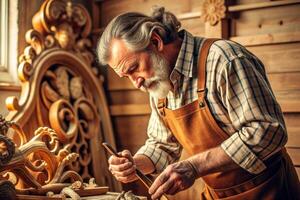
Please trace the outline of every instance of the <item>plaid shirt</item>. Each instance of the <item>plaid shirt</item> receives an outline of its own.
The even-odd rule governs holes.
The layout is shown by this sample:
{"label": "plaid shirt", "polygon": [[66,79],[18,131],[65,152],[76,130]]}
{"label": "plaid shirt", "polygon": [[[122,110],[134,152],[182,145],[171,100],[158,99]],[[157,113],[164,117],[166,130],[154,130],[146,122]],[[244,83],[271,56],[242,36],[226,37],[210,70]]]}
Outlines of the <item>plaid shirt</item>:
{"label": "plaid shirt", "polygon": [[[286,130],[282,112],[276,100],[266,76],[264,67],[260,60],[240,45],[231,41],[223,40],[218,40],[211,47],[207,58],[206,77],[207,99],[211,112],[219,126],[227,133],[229,138],[222,143],[221,147],[238,165],[251,173],[257,174],[267,168],[263,161],[283,147],[287,140]],[[197,69],[198,51],[205,39],[194,36],[184,30],[179,33],[183,39],[183,42],[175,66],[171,73],[170,78],[175,88],[174,92],[169,92],[167,97],[168,101],[167,107],[173,110],[197,100]],[[152,110],[147,130],[148,138],[144,146],[142,146],[136,154],[142,154],[150,158],[154,164],[157,172],[161,172],[167,165],[178,160],[180,156],[182,148],[176,140],[169,129],[165,126],[159,115],[157,108],[157,99],[150,96],[150,102]]]}

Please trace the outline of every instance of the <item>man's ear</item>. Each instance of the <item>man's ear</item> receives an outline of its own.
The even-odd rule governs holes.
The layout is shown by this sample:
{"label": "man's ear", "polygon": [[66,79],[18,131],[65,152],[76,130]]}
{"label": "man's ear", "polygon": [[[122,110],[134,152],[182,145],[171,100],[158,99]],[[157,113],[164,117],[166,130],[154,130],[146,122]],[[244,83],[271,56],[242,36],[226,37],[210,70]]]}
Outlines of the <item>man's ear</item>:
{"label": "man's ear", "polygon": [[151,37],[151,43],[155,48],[156,49],[158,50],[156,51],[162,51],[164,47],[163,41],[159,35],[154,31],[153,30]]}

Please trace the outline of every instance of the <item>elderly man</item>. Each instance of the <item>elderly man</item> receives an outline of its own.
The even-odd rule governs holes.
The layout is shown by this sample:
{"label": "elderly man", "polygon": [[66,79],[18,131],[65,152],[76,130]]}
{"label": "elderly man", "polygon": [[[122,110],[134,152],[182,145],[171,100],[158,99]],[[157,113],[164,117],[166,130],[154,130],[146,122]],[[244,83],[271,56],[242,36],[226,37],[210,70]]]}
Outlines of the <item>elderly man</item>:
{"label": "elderly man", "polygon": [[[99,60],[103,65],[108,64],[119,76],[128,78],[135,86],[143,91],[149,92],[152,111],[148,127],[148,138],[146,142],[133,157],[127,149],[119,153],[122,157],[111,156],[109,160],[109,166],[110,170],[117,180],[126,183],[136,180],[135,169],[139,169],[146,174],[155,173],[160,173],[149,190],[152,199],[157,199],[164,194],[173,194],[186,189],[192,185],[196,179],[202,177],[205,182],[205,187],[201,197],[194,197],[198,199],[293,199],[298,198],[299,182],[291,161],[284,148],[287,138],[287,134],[282,112],[275,98],[267,79],[264,67],[260,60],[242,46],[231,41],[207,39],[193,36],[185,30],[178,31],[181,24],[171,12],[165,12],[164,8],[157,8],[151,17],[138,13],[125,13],[113,19],[106,28],[98,44],[98,52]],[[178,162],[183,147],[191,155],[188,159]]]}

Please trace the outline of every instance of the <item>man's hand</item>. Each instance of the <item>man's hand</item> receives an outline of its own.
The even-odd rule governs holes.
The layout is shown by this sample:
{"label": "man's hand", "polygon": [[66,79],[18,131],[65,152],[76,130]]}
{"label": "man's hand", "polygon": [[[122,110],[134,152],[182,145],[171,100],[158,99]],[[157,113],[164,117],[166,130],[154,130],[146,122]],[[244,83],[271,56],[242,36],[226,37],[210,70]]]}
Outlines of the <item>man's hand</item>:
{"label": "man's hand", "polygon": [[131,154],[128,150],[121,151],[123,152],[117,153],[122,157],[111,156],[108,161],[109,165],[109,169],[118,181],[125,183],[131,182],[137,180],[136,173],[136,167],[135,163]]}
{"label": "man's hand", "polygon": [[173,195],[174,194],[178,192],[186,189],[193,185],[197,177],[197,173],[192,165],[189,160],[183,160],[185,161],[178,162],[168,166],[155,180],[151,187],[149,189],[149,195],[150,193],[152,199],[159,199],[164,193]]}

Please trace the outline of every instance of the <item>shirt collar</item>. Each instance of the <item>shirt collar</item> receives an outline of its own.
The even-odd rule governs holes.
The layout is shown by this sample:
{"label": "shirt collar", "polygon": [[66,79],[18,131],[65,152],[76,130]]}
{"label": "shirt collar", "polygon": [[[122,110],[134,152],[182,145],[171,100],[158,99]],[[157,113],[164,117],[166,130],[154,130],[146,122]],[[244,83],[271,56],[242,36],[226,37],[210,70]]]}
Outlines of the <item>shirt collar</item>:
{"label": "shirt collar", "polygon": [[194,38],[192,34],[184,30],[183,30],[179,32],[179,36],[184,38],[183,39],[183,40],[175,65],[170,75],[170,79],[173,83],[177,82],[178,78],[181,74],[182,75],[186,77],[193,77],[193,70],[194,42]]}

